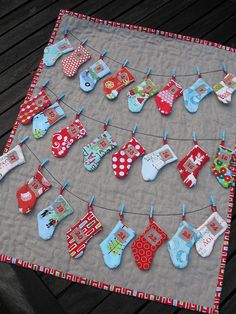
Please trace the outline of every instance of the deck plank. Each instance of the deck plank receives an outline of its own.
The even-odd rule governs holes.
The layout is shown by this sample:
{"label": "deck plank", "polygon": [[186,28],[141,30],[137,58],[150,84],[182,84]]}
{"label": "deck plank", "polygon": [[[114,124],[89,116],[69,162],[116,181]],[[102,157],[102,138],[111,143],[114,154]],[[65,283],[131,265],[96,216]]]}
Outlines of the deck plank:
{"label": "deck plank", "polygon": [[9,14],[15,10],[19,7],[30,1],[28,0],[10,0],[12,1],[6,0],[1,0],[0,5],[0,18],[1,18]]}

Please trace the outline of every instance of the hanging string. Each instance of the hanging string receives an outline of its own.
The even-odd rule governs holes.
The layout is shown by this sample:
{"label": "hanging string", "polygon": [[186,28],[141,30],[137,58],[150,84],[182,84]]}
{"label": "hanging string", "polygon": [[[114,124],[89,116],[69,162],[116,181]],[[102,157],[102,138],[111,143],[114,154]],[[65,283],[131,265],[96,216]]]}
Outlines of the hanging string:
{"label": "hanging string", "polygon": [[[201,74],[205,74],[221,72],[224,71],[221,69],[223,68],[209,71],[205,71],[201,72]],[[108,55],[106,55],[106,58],[122,66],[123,64],[123,62],[118,61]],[[127,65],[126,67],[133,71],[140,72],[138,73],[146,74],[146,71],[143,71],[132,67]],[[166,77],[168,78],[170,77],[169,73],[168,75],[153,73],[151,73],[150,76],[162,77]],[[192,73],[194,74],[178,74],[178,77],[192,77],[196,76],[196,73]],[[101,55],[101,51],[100,51],[93,47],[88,44],[86,44],[86,46],[100,55]],[[81,43],[83,42],[75,35],[70,31],[68,31],[69,34]]]}
{"label": "hanging string", "polygon": [[[162,139],[163,137],[163,135],[157,135],[138,131],[135,133],[146,136],[151,137]],[[103,125],[104,123],[104,121],[98,120],[94,118],[83,113],[81,113],[81,116],[83,116],[88,119]],[[177,141],[181,140],[182,141],[192,141],[192,138],[182,138],[168,137],[169,140]],[[112,127],[121,130],[126,131],[130,133],[130,129],[129,129],[112,124],[109,124],[109,127]],[[198,138],[199,141],[219,141],[222,139],[220,138]],[[68,104],[62,99],[59,101],[76,113],[79,111]],[[56,97],[58,97],[56,93],[50,88],[47,86],[46,88]]]}
{"label": "hanging string", "polygon": [[[58,188],[60,191],[61,186],[63,186],[63,183],[62,183],[54,176],[52,172],[45,167],[44,166],[45,171],[57,182],[59,186]],[[83,199],[82,197],[76,194],[72,191],[67,188],[65,188],[66,191],[73,196],[81,201],[85,203],[87,203],[87,199]],[[160,216],[164,217],[173,216],[180,216],[183,214],[178,212],[169,214],[164,214],[158,211],[158,214],[154,214],[154,216]],[[211,207],[211,203],[207,205],[202,207],[195,210],[189,211],[188,210],[188,214],[190,214],[202,211],[207,209]],[[99,205],[92,205],[95,207],[108,211],[115,212],[117,213],[117,209],[110,208]],[[27,148],[36,159],[41,165],[42,162],[34,152],[29,146],[26,142],[25,145]],[[146,213],[142,213],[130,211],[126,211],[126,214],[137,215],[144,216],[148,215]]]}

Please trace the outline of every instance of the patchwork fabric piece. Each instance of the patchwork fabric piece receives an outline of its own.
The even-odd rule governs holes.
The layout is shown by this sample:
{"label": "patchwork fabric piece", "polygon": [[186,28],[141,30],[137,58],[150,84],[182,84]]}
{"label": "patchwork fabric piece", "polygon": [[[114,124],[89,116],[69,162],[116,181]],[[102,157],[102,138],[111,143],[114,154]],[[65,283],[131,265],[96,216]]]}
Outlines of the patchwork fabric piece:
{"label": "patchwork fabric piece", "polygon": [[236,89],[236,76],[230,73],[228,73],[221,82],[215,85],[214,85],[213,89],[219,101],[223,102],[223,103],[227,104],[231,102],[232,95]]}
{"label": "patchwork fabric piece", "polygon": [[150,269],[153,261],[154,255],[158,248],[168,239],[168,235],[156,224],[154,220],[151,220],[149,225],[146,229],[132,244],[132,250],[134,257],[136,263],[139,269],[145,271]]}
{"label": "patchwork fabric piece", "polygon": [[34,138],[39,139],[43,137],[47,132],[49,128],[57,122],[66,117],[66,115],[61,107],[60,108],[59,102],[55,102],[55,103],[38,114],[33,118],[33,131],[32,131]]}
{"label": "patchwork fabric piece", "polygon": [[154,97],[159,111],[164,115],[168,115],[172,112],[173,104],[182,94],[183,93],[183,89],[181,85],[177,83],[174,79],[171,79],[165,87]]}
{"label": "patchwork fabric piece", "polygon": [[44,50],[44,54],[43,59],[45,65],[49,67],[49,66],[53,66],[60,57],[65,54],[74,50],[74,49],[66,35],[65,38],[59,41],[52,45],[47,46]]}
{"label": "patchwork fabric piece", "polygon": [[119,92],[125,87],[135,81],[135,79],[133,75],[131,73],[126,67],[122,67],[122,69],[118,72],[107,78],[103,81],[104,83],[104,92],[107,98],[111,100],[112,100],[118,97]]}
{"label": "patchwork fabric piece", "polygon": [[100,58],[99,60],[87,69],[81,72],[80,75],[80,88],[85,92],[90,92],[94,89],[96,85],[99,80],[107,75],[111,72],[110,69],[106,63]]}
{"label": "patchwork fabric piece", "polygon": [[229,188],[233,183],[233,178],[232,171],[234,163],[232,156],[234,152],[230,149],[229,149],[222,145],[219,145],[214,160],[212,164],[212,171],[216,178],[219,183],[225,188]]}
{"label": "patchwork fabric piece", "polygon": [[6,174],[16,167],[25,163],[25,158],[20,144],[19,144],[14,147],[14,148],[10,150],[6,153],[1,156],[0,157],[0,182],[6,175]]}
{"label": "patchwork fabric piece", "polygon": [[158,89],[156,85],[153,83],[151,79],[147,78],[128,92],[127,97],[128,95],[128,107],[131,112],[140,112],[142,109],[146,101],[151,97],[158,93]]}
{"label": "patchwork fabric piece", "polygon": [[60,158],[65,157],[69,151],[70,147],[77,141],[82,138],[86,136],[87,134],[86,130],[83,125],[80,121],[79,119],[79,115],[77,113],[75,120],[70,124],[66,127],[55,133],[54,134],[52,138],[52,145],[51,149],[54,156]]}
{"label": "patchwork fabric piece", "polygon": [[60,194],[53,203],[44,209],[39,212],[37,216],[38,226],[38,230],[40,238],[44,240],[50,240],[53,235],[58,224],[64,219],[73,213],[73,209],[63,196]]}
{"label": "patchwork fabric piece", "polygon": [[104,263],[111,269],[116,268],[120,266],[122,260],[122,256],[125,249],[135,236],[135,232],[129,227],[124,224],[120,219],[108,236],[104,239],[100,245],[101,250],[103,255]]}
{"label": "patchwork fabric piece", "polygon": [[209,94],[213,92],[212,88],[201,78],[198,78],[198,79],[192,86],[188,88],[183,91],[184,104],[186,109],[191,113],[196,113],[200,105],[200,102]]}

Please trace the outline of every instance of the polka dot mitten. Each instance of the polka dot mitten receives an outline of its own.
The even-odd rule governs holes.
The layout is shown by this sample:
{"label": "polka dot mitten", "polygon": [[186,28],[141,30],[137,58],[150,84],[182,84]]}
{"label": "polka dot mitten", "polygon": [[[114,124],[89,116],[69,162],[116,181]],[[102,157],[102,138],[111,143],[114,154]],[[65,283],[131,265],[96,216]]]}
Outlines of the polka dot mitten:
{"label": "polka dot mitten", "polygon": [[138,142],[134,136],[135,132],[133,129],[131,140],[126,143],[120,150],[112,155],[112,165],[114,173],[117,178],[123,178],[127,176],[131,167],[131,166],[138,157],[142,156],[145,152],[145,150],[143,146]]}
{"label": "polka dot mitten", "polygon": [[79,117],[82,111],[81,109],[76,115],[75,120],[70,124],[64,128],[54,134],[52,138],[52,145],[51,149],[54,156],[60,158],[66,156],[69,151],[70,147],[77,141],[82,138],[86,136],[87,134],[86,130],[82,123],[80,122]]}
{"label": "polka dot mitten", "polygon": [[97,169],[100,164],[103,157],[114,149],[117,145],[116,141],[115,141],[107,130],[108,122],[109,124],[109,120],[108,118],[104,124],[104,132],[98,137],[94,139],[94,140],[83,147],[84,164],[85,168],[89,171],[93,171]]}
{"label": "polka dot mitten", "polygon": [[190,87],[184,90],[183,92],[184,104],[186,109],[191,113],[195,113],[198,109],[200,105],[200,102],[209,94],[213,92],[213,90],[201,77],[201,75],[199,71],[198,74],[198,78],[196,82]]}
{"label": "polka dot mitten", "polygon": [[20,107],[20,111],[17,118],[18,122],[25,125],[30,123],[34,116],[52,104],[51,100],[46,91],[46,87],[49,82],[50,81],[46,81],[38,94],[33,97],[32,99],[25,101],[24,102]]}
{"label": "polka dot mitten", "polygon": [[201,233],[201,237],[195,244],[196,249],[198,254],[202,257],[208,257],[211,253],[214,247],[215,243],[219,236],[223,234],[227,228],[227,224],[226,222],[220,215],[217,211],[217,209],[213,201],[212,205],[211,206],[212,213],[206,221],[199,227],[196,229]]}
{"label": "polka dot mitten", "polygon": [[136,80],[129,70],[124,66],[128,63],[126,62],[125,62],[121,69],[121,70],[104,80],[104,92],[106,96],[109,100],[113,100],[113,99],[117,98],[119,93],[122,89],[130,84]]}
{"label": "polka dot mitten", "polygon": [[5,177],[7,173],[8,173],[16,167],[21,165],[25,163],[25,158],[22,150],[22,146],[27,139],[28,139],[28,137],[24,137],[21,142],[18,144],[12,149],[0,156],[0,181]]}
{"label": "polka dot mitten", "polygon": [[172,78],[167,84],[154,98],[156,102],[159,112],[164,115],[169,115],[172,111],[173,105],[176,100],[182,95],[183,91],[183,89],[181,85],[176,82],[176,78],[174,72]]}
{"label": "polka dot mitten", "polygon": [[158,88],[152,81],[148,76],[150,73],[150,68],[147,73],[147,76],[141,83],[130,90],[129,91],[127,95],[128,97],[128,107],[130,111],[136,113],[141,111],[143,107],[147,100],[153,96],[158,93]]}
{"label": "polka dot mitten", "polygon": [[103,58],[106,52],[106,50],[100,57],[100,59],[87,69],[81,72],[80,75],[80,88],[85,92],[90,92],[94,89],[96,85],[99,80],[107,75],[111,72],[109,66],[104,62]]}
{"label": "polka dot mitten", "polygon": [[132,244],[132,250],[135,260],[136,263],[139,269],[145,271],[150,269],[153,261],[154,255],[158,248],[167,240],[168,240],[168,235],[156,224],[152,215],[150,217],[150,222],[148,226],[144,232],[136,238],[134,242]]}
{"label": "polka dot mitten", "polygon": [[67,243],[68,249],[70,256],[77,259],[83,255],[87,245],[90,239],[95,236],[98,232],[102,231],[103,227],[101,223],[94,213],[92,203],[94,199],[94,197],[93,196],[88,206],[88,211],[86,215],[81,219],[72,227],[67,231]]}
{"label": "polka dot mitten", "polygon": [[67,57],[62,60],[63,71],[66,76],[68,77],[72,77],[77,73],[78,69],[82,64],[86,62],[91,58],[91,54],[90,53],[84,46],[85,43],[81,43],[79,47],[75,50]]}
{"label": "polka dot mitten", "polygon": [[190,253],[192,248],[196,242],[200,239],[201,235],[202,234],[185,220],[185,210],[183,206],[182,220],[174,236],[168,241],[167,248],[172,262],[175,268],[179,269],[183,269],[187,267],[189,263],[190,259]]}
{"label": "polka dot mitten", "polygon": [[59,97],[57,101],[49,107],[45,109],[34,117],[33,120],[33,129],[32,133],[34,137],[34,138],[39,139],[43,137],[47,132],[49,128],[57,122],[66,117],[66,115],[63,110],[59,105],[59,101],[64,95],[60,97]]}
{"label": "polka dot mitten", "polygon": [[223,79],[223,80],[218,83],[219,84],[214,85],[213,89],[219,101],[223,102],[223,103],[227,104],[231,102],[232,94],[235,92],[236,88],[236,76],[232,75],[234,74],[228,73],[225,69],[224,71],[226,75]]}
{"label": "polka dot mitten", "polygon": [[185,185],[185,186],[190,188],[195,186],[196,185],[199,172],[209,159],[210,159],[208,155],[198,144],[196,138],[194,141],[194,146],[191,150],[177,165],[178,170],[183,181]]}
{"label": "polka dot mitten", "polygon": [[44,53],[43,60],[45,65],[49,67],[49,66],[53,66],[58,59],[63,55],[74,50],[69,40],[67,34],[68,32],[65,28],[64,34],[64,38],[54,44],[48,46],[44,49]]}
{"label": "polka dot mitten", "polygon": [[[120,214],[120,219],[117,223],[116,225],[106,238],[101,242],[100,247],[102,252],[105,265],[111,269],[113,269],[119,267],[121,263],[124,250],[136,235],[134,231],[129,227],[125,224],[123,222],[123,214],[124,213]],[[122,208],[122,213],[123,211],[123,206]]]}
{"label": "polka dot mitten", "polygon": [[69,215],[73,214],[73,209],[71,206],[62,195],[62,194],[64,190],[68,185],[68,181],[60,188],[60,193],[53,203],[46,208],[40,211],[37,216],[38,228],[39,235],[41,239],[46,240],[47,240],[51,239],[53,235],[58,224]]}
{"label": "polka dot mitten", "polygon": [[142,175],[144,180],[147,181],[154,181],[157,176],[160,170],[165,166],[177,160],[178,159],[174,152],[171,148],[167,143],[167,133],[165,132],[163,140],[163,146],[160,148],[150,153],[145,155],[142,159]]}
{"label": "polka dot mitten", "polygon": [[27,214],[31,212],[36,204],[38,198],[52,187],[51,183],[50,183],[42,173],[43,166],[49,161],[45,160],[42,164],[38,166],[37,172],[28,180],[29,181],[17,190],[16,195],[18,203],[18,207],[19,211],[23,214]]}

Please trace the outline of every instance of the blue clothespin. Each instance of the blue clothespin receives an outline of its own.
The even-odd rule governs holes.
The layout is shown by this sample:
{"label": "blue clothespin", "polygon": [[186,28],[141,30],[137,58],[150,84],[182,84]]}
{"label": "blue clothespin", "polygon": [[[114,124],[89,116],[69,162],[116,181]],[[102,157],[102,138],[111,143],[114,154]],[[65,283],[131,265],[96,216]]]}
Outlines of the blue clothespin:
{"label": "blue clothespin", "polygon": [[125,59],[124,63],[123,63],[122,67],[125,67],[128,63],[128,59]]}
{"label": "blue clothespin", "polygon": [[92,206],[93,202],[94,202],[95,196],[93,194],[89,201],[89,207]]}
{"label": "blue clothespin", "polygon": [[64,98],[65,94],[60,94],[62,95],[59,95],[57,99],[58,101]]}
{"label": "blue clothespin", "polygon": [[224,142],[225,140],[225,132],[223,132],[225,131],[221,132],[221,141]]}
{"label": "blue clothespin", "polygon": [[137,129],[137,125],[136,123],[132,130],[132,134],[134,135],[136,133]]}
{"label": "blue clothespin", "polygon": [[152,71],[150,67],[147,69],[146,76],[148,78],[150,76]]}
{"label": "blue clothespin", "polygon": [[176,77],[176,70],[174,68],[171,73],[172,79],[175,79]]}
{"label": "blue clothespin", "polygon": [[20,144],[24,144],[29,138],[29,136],[26,136],[22,138],[20,142]]}
{"label": "blue clothespin", "polygon": [[119,216],[121,221],[123,221],[124,212],[124,208],[125,208],[124,202],[122,202],[119,209]]}
{"label": "blue clothespin", "polygon": [[69,181],[65,180],[67,181],[64,181],[64,182],[60,189],[60,194],[62,194],[65,189],[69,186]]}
{"label": "blue clothespin", "polygon": [[154,207],[152,206],[150,206],[149,215],[149,219],[152,220],[153,219],[153,215]]}
{"label": "blue clothespin", "polygon": [[200,77],[201,77],[201,72],[199,67],[197,66],[195,67],[197,75]]}
{"label": "blue clothespin", "polygon": [[41,166],[42,167],[44,167],[49,161],[50,160],[46,159],[42,161]]}
{"label": "blue clothespin", "polygon": [[110,118],[108,116],[105,121],[106,126],[108,126],[110,122]]}
{"label": "blue clothespin", "polygon": [[195,132],[193,130],[192,135],[192,136],[194,143],[197,142],[197,137]]}
{"label": "blue clothespin", "polygon": [[81,42],[81,43],[84,47],[87,42],[89,40],[86,38],[85,40]]}
{"label": "blue clothespin", "polygon": [[215,201],[213,196],[211,194],[210,198],[210,202],[212,206],[215,206]]}
{"label": "blue clothespin", "polygon": [[102,59],[106,54],[107,56],[107,54],[109,51],[109,49],[104,50],[101,54]]}
{"label": "blue clothespin", "polygon": [[84,110],[84,107],[82,106],[77,113],[78,117]]}
{"label": "blue clothespin", "polygon": [[45,87],[49,84],[50,80],[47,80],[47,82],[46,80],[42,86]]}
{"label": "blue clothespin", "polygon": [[66,25],[64,28],[64,35],[67,35],[69,31],[69,29]]}
{"label": "blue clothespin", "polygon": [[182,206],[182,219],[185,220],[186,212],[186,206],[184,203]]}
{"label": "blue clothespin", "polygon": [[229,73],[228,72],[228,70],[226,64],[222,63],[221,66],[221,67],[225,74]]}
{"label": "blue clothespin", "polygon": [[165,131],[164,130],[163,137],[163,142],[166,143],[167,141],[168,133]]}

